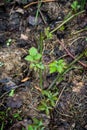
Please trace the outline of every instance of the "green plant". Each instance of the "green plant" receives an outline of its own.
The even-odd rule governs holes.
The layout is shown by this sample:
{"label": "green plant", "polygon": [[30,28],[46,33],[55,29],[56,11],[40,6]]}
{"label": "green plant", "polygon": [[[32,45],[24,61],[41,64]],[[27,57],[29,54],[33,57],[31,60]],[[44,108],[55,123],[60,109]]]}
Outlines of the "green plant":
{"label": "green plant", "polygon": [[61,59],[57,61],[56,60],[49,64],[50,73],[52,73],[57,72],[62,73],[66,67],[66,64],[63,59]]}
{"label": "green plant", "polygon": [[13,117],[18,120],[22,120],[22,117],[20,116],[20,112],[13,114]]}
{"label": "green plant", "polygon": [[49,115],[50,111],[50,110],[53,108],[48,105],[47,104],[43,99],[40,103],[39,107],[38,105],[38,110],[45,112],[45,114]]}
{"label": "green plant", "polygon": [[48,38],[46,39],[52,39],[53,36],[51,32],[50,34],[50,28],[48,26],[47,28],[45,28],[44,32],[46,37]]}
{"label": "green plant", "polygon": [[44,126],[42,120],[41,120],[34,118],[33,120],[33,124],[28,126],[28,130],[44,130]]}
{"label": "green plant", "polygon": [[44,64],[42,62],[42,51],[40,55],[40,52],[39,54],[36,48],[35,47],[31,47],[28,52],[30,53],[25,57],[25,61],[26,60],[30,62],[30,69],[32,69],[36,72],[39,72],[40,86],[42,89],[42,81],[43,83],[42,76],[42,70],[44,70]]}
{"label": "green plant", "polygon": [[75,12],[79,11],[77,10],[80,9],[80,6],[77,0],[75,1],[73,1],[73,3],[71,5],[73,11]]}
{"label": "green plant", "polygon": [[55,105],[56,99],[57,101],[58,92],[55,93],[55,94],[50,91],[44,90],[42,90],[42,95],[44,98],[40,103],[38,107],[39,110],[45,112],[48,116],[50,112],[50,110],[52,110],[52,109]]}
{"label": "green plant", "polygon": [[35,23],[37,23],[39,14],[40,9],[42,2],[42,0],[39,0],[38,3],[36,14],[35,19]]}
{"label": "green plant", "polygon": [[65,25],[61,26],[59,30],[62,31],[66,30],[65,29],[65,26],[63,26]]}
{"label": "green plant", "polygon": [[12,96],[10,97],[14,96],[14,94],[15,90],[13,89],[12,89],[9,94],[9,96]]}
{"label": "green plant", "polygon": [[80,0],[79,5],[80,3],[80,9],[83,10],[85,6],[86,2],[86,0]]}
{"label": "green plant", "polygon": [[0,111],[0,130],[4,130],[5,127],[7,122],[5,121],[8,119],[9,115],[8,112],[9,114],[10,108],[6,108],[8,109],[5,111]]}
{"label": "green plant", "polygon": [[85,4],[86,4],[86,0],[80,0],[79,2],[76,0],[77,1],[73,1],[73,3],[71,5],[72,10],[75,12],[77,12],[79,10],[84,10]]}
{"label": "green plant", "polygon": [[25,61],[26,60],[30,62],[30,69],[35,69],[33,70],[38,71],[39,69],[43,70],[44,68],[44,66],[42,62],[40,61],[42,56],[40,53],[38,53],[37,49],[35,47],[31,47],[28,52],[30,53],[25,57]]}
{"label": "green plant", "polygon": [[10,46],[12,41],[12,39],[8,39],[6,42],[7,46]]}

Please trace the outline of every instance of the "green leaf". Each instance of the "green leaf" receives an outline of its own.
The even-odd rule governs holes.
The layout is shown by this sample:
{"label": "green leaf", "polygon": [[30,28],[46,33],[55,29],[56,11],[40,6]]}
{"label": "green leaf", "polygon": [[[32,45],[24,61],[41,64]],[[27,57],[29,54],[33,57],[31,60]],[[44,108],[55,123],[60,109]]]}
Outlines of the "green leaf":
{"label": "green leaf", "polygon": [[64,25],[59,28],[60,31],[64,31],[65,30],[65,26]]}
{"label": "green leaf", "polygon": [[42,56],[40,53],[37,53],[34,57],[35,60],[40,60]]}
{"label": "green leaf", "polygon": [[87,58],[87,51],[85,51],[85,55]]}
{"label": "green leaf", "polygon": [[9,94],[9,96],[13,96],[14,95],[14,91],[16,90],[12,89]]}
{"label": "green leaf", "polygon": [[60,66],[58,66],[57,70],[60,74],[61,73],[63,72],[63,68]]}
{"label": "green leaf", "polygon": [[33,63],[30,64],[30,69],[33,69],[37,66]]}
{"label": "green leaf", "polygon": [[37,68],[38,68],[43,70],[44,68],[44,66],[41,62],[40,64],[38,63],[36,64]]}
{"label": "green leaf", "polygon": [[34,130],[31,124],[30,126],[29,124],[28,129],[29,130]]}
{"label": "green leaf", "polygon": [[51,106],[53,106],[54,108],[55,104],[55,103],[52,99],[51,102]]}
{"label": "green leaf", "polygon": [[25,60],[32,62],[34,61],[33,57],[29,55],[25,57]]}
{"label": "green leaf", "polygon": [[56,70],[56,67],[50,67],[50,74],[56,72],[57,68]]}
{"label": "green leaf", "polygon": [[45,34],[48,39],[52,39],[53,36],[51,32],[50,34],[50,28],[48,27],[46,28],[45,29]]}
{"label": "green leaf", "polygon": [[63,61],[65,60],[61,59],[56,62],[59,64],[61,64],[65,62]]}
{"label": "green leaf", "polygon": [[49,98],[51,94],[51,92],[46,90],[43,90],[42,93],[43,95],[48,97]]}
{"label": "green leaf", "polygon": [[50,73],[53,73],[57,71],[57,61],[55,61],[49,64]]}
{"label": "green leaf", "polygon": [[36,48],[34,47],[33,47],[29,49],[29,53],[32,57],[36,55],[38,54],[36,53],[38,53]]}
{"label": "green leaf", "polygon": [[46,108],[41,105],[41,106],[38,107],[38,110],[44,111]]}
{"label": "green leaf", "polygon": [[72,9],[76,10],[75,9],[77,8],[78,2],[79,1],[74,1],[71,5]]}

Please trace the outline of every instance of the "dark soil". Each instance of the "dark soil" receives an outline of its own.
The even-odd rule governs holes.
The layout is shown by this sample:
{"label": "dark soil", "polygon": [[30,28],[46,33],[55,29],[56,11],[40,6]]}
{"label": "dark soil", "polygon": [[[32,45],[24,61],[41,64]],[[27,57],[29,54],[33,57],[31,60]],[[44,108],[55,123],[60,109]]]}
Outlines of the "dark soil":
{"label": "dark soil", "polygon": [[[40,10],[40,14],[38,15],[37,22],[35,22],[36,15],[37,9],[37,4],[32,5],[24,9],[24,6],[34,1],[28,0],[24,2],[20,0],[14,0],[10,2],[4,3],[3,0],[0,3],[0,129],[3,124],[4,128],[0,130],[22,130],[23,127],[26,130],[28,125],[33,123],[33,118],[42,119],[45,127],[44,130],[87,130],[87,60],[87,56],[85,56],[80,60],[86,67],[78,62],[74,64],[75,67],[65,74],[64,78],[60,84],[56,82],[56,89],[59,93],[59,96],[54,108],[50,111],[50,115],[48,116],[44,113],[39,112],[37,108],[38,105],[41,100],[41,92],[38,90],[39,86],[38,72],[37,74],[29,69],[29,63],[24,60],[30,47],[35,46],[33,47],[40,48],[39,41],[40,32],[44,32],[44,28],[49,27],[51,30],[60,25],[66,16],[71,10],[71,6],[72,0],[63,0],[55,2],[44,2],[41,6]],[[69,56],[64,48],[57,40],[63,41],[65,46],[74,57],[81,54],[87,47],[87,31],[85,30],[81,32],[76,33],[77,31],[82,29],[87,26],[87,16],[86,11],[80,15],[74,18],[65,25],[65,29],[61,31],[57,30],[53,35],[53,38],[49,40],[48,39],[44,40],[43,51],[43,61],[46,65],[52,61],[57,59],[64,58],[68,65],[73,61],[73,58]],[[48,89],[50,85],[56,77],[57,73],[51,75],[47,69],[43,76],[43,88]],[[9,93],[11,89],[15,89],[15,94],[10,98]],[[18,113],[20,115],[18,118],[14,118],[14,113]],[[7,45],[7,41],[11,38],[11,42],[9,46]],[[52,91],[55,86],[53,86]]]}

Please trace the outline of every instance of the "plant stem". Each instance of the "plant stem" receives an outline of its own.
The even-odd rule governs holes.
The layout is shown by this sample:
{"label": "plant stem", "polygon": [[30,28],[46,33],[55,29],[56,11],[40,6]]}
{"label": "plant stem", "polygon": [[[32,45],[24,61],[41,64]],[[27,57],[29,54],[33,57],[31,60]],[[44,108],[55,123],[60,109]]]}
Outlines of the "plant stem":
{"label": "plant stem", "polygon": [[43,81],[42,70],[40,70],[39,73],[40,85],[41,90],[43,87]]}
{"label": "plant stem", "polygon": [[[40,54],[42,55],[43,49],[43,35],[41,31],[40,38],[39,46],[40,50]],[[41,68],[39,71],[40,84],[41,90],[43,86],[43,76]],[[42,63],[42,59],[41,57],[41,61]]]}
{"label": "plant stem", "polygon": [[48,89],[51,89],[55,84],[57,80],[59,84],[63,79],[61,78],[74,67],[73,66],[78,60],[82,58],[87,50],[87,48],[85,51],[81,53],[78,57],[75,57],[77,58],[73,61],[72,62],[64,72],[56,77],[56,78],[50,85]]}
{"label": "plant stem", "polygon": [[42,0],[40,1],[38,0],[38,5],[36,15],[35,19],[35,23],[37,23],[38,19],[39,11],[41,6]]}
{"label": "plant stem", "polygon": [[64,21],[61,23],[63,24],[61,24],[50,32],[50,33],[54,33],[56,31],[66,23],[75,17],[85,12],[85,10],[82,11],[77,13],[73,15]]}

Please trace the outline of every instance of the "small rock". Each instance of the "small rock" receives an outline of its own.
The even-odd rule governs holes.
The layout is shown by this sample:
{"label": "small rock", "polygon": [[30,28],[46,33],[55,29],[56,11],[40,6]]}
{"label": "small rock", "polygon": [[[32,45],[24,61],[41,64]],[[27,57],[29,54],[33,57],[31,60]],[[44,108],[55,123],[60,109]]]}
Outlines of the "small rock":
{"label": "small rock", "polygon": [[9,91],[12,89],[14,89],[18,86],[12,81],[11,82],[11,78],[5,78],[0,80],[0,84],[3,86],[2,91],[8,92]]}
{"label": "small rock", "polygon": [[85,125],[85,129],[87,130],[87,125]]}
{"label": "small rock", "polygon": [[37,20],[38,21],[35,21],[36,17],[30,15],[28,18],[28,23],[33,26],[37,25],[41,23],[41,20],[39,16]]}
{"label": "small rock", "polygon": [[17,46],[22,48],[23,47],[24,47],[28,44],[26,40],[22,39],[19,39],[17,42]]}

